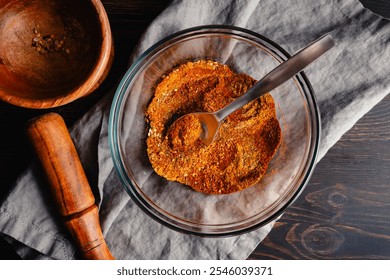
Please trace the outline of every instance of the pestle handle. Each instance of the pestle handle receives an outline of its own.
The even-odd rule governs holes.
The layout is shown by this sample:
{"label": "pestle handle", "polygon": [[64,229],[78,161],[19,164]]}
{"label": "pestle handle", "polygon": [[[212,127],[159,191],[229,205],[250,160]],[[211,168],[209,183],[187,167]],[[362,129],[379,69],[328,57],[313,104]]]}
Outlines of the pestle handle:
{"label": "pestle handle", "polygon": [[65,123],[61,116],[55,113],[47,113],[30,121],[27,127],[27,133],[31,141],[48,181],[51,191],[60,214],[63,218],[66,227],[73,237],[81,251],[86,259],[114,259],[108,248],[103,236],[99,220],[98,208],[95,204],[95,200],[78,155]]}

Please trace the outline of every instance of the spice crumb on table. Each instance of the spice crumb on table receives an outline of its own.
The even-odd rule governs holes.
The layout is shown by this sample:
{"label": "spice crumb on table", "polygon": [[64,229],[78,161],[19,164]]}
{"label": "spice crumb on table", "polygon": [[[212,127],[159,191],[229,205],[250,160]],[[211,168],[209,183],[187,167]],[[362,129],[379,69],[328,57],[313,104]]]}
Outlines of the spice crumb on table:
{"label": "spice crumb on table", "polygon": [[175,120],[188,113],[205,111],[212,112],[222,108],[244,93],[255,83],[254,79],[245,74],[235,73],[226,65],[207,60],[200,60],[195,62],[188,62],[183,64],[164,77],[161,82],[157,85],[154,96],[147,109],[146,117],[150,127],[147,140],[147,152],[151,163],[157,174],[169,180],[180,182],[191,187],[197,191],[209,194],[227,194],[242,190],[258,182],[266,172],[269,163],[280,145],[281,139],[281,130],[276,115],[274,100],[270,94],[265,95],[231,114],[220,126],[216,139],[209,145],[204,144],[199,137],[201,130],[200,124],[196,122],[196,118],[185,118],[171,127]]}

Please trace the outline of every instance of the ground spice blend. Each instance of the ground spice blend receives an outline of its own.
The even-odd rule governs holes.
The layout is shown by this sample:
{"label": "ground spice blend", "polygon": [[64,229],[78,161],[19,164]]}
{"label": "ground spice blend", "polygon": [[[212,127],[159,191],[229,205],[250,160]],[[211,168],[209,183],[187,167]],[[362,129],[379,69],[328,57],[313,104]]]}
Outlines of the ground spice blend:
{"label": "ground spice blend", "polygon": [[199,137],[201,130],[200,124],[189,118],[184,118],[180,123],[176,122],[171,128],[172,123],[178,118],[188,113],[205,111],[212,112],[221,109],[243,94],[255,83],[254,79],[247,75],[234,73],[228,66],[209,60],[184,63],[170,73],[157,85],[154,96],[146,111],[146,117],[150,127],[147,139],[147,152],[153,168],[161,176],[169,180],[177,181],[193,188],[194,190],[208,194],[227,194],[242,190],[258,182],[265,173],[269,163],[279,147],[281,140],[281,130],[276,115],[274,100],[271,95],[267,94],[243,107],[232,114],[223,122],[214,141],[209,146],[205,145]]}

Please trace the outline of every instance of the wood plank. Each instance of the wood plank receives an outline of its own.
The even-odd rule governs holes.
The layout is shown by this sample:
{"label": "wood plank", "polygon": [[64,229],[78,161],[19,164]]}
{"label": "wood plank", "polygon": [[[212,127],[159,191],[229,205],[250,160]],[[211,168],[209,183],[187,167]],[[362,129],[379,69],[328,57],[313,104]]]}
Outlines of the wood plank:
{"label": "wood plank", "polygon": [[390,97],[389,95],[365,116],[333,147],[329,151],[317,166],[307,187],[300,197],[286,212],[276,224],[273,230],[255,250],[249,258],[256,259],[390,259],[390,172],[390,147],[389,143],[390,135]]}

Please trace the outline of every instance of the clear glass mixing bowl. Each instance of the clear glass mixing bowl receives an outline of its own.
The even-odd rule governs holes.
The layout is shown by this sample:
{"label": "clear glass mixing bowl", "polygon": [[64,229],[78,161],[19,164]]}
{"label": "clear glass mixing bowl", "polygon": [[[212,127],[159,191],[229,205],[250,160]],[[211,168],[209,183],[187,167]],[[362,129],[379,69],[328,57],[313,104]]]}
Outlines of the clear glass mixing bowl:
{"label": "clear glass mixing bowl", "polygon": [[173,68],[185,62],[203,59],[210,59],[226,64],[236,72],[246,73],[258,80],[288,58],[289,54],[274,42],[256,33],[240,28],[228,26],[202,26],[182,31],[164,39],[147,50],[131,67],[124,76],[118,88],[112,104],[109,125],[109,140],[114,163],[125,188],[134,201],[150,216],[168,227],[184,232],[204,236],[223,236],[243,233],[264,225],[280,216],[284,211],[299,195],[308,181],[315,164],[320,136],[320,127],[319,114],[313,91],[306,76],[301,73],[272,92],[282,132],[282,142],[265,175],[258,183],[240,192],[226,195],[208,195],[194,191],[190,187],[164,179],[155,173],[149,161],[146,150],[146,142],[148,127],[145,117],[145,111],[153,95],[155,86],[163,75],[168,73]]}

